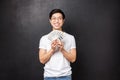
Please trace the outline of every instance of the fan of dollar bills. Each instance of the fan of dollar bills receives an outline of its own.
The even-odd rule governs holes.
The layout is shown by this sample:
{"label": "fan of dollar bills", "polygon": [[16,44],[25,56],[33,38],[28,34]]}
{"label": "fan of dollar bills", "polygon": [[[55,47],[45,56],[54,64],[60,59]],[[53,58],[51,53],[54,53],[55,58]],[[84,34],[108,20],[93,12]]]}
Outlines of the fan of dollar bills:
{"label": "fan of dollar bills", "polygon": [[48,38],[51,42],[52,41],[56,39],[62,40],[64,36],[63,35],[64,32],[58,30],[54,30],[52,31],[48,34]]}

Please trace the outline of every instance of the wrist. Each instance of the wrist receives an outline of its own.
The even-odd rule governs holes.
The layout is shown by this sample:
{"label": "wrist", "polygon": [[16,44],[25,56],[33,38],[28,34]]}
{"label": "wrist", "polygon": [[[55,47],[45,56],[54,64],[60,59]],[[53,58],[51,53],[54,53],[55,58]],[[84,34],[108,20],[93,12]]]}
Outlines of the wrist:
{"label": "wrist", "polygon": [[52,55],[54,53],[54,49],[51,48],[49,51],[50,54]]}
{"label": "wrist", "polygon": [[63,49],[62,47],[61,52],[64,53],[65,51],[64,47]]}

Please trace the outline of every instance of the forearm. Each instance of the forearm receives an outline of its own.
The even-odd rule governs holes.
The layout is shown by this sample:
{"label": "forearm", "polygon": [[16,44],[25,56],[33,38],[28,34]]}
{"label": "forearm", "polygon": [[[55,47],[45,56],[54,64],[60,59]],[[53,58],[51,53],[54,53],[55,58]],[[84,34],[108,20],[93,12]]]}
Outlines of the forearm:
{"label": "forearm", "polygon": [[50,58],[53,54],[54,52],[51,48],[49,51],[44,54],[40,57],[40,61],[43,65],[44,64],[49,61]]}
{"label": "forearm", "polygon": [[[71,62],[73,62],[71,63],[75,62],[76,58],[76,54],[75,56],[76,52],[76,50],[74,53],[68,52],[64,49],[61,50],[61,51],[66,59]],[[74,54],[74,55],[73,56],[73,54]]]}

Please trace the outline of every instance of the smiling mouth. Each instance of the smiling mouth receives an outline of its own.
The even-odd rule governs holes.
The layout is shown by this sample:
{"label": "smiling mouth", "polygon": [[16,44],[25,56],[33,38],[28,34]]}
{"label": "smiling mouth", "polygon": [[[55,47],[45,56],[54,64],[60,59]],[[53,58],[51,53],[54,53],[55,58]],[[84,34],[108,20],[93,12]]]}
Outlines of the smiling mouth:
{"label": "smiling mouth", "polygon": [[57,27],[60,25],[58,24],[53,24]]}

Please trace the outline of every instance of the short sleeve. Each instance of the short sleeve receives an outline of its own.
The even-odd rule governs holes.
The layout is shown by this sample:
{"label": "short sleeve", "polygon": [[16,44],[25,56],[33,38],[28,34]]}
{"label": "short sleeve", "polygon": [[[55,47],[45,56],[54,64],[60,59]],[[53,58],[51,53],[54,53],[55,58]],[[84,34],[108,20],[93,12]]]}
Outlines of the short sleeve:
{"label": "short sleeve", "polygon": [[74,48],[76,48],[76,42],[74,36],[72,36],[71,39],[71,49]]}
{"label": "short sleeve", "polygon": [[40,41],[39,42],[39,48],[46,49],[46,41],[45,37],[41,37]]}

